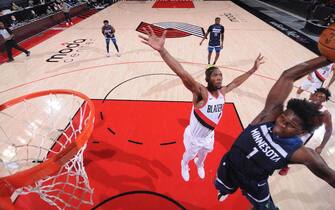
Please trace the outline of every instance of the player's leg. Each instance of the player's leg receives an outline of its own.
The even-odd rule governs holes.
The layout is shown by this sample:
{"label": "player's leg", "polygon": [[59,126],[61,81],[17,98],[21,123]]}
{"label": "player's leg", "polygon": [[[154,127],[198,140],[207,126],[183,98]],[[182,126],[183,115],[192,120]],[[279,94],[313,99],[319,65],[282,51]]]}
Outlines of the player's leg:
{"label": "player's leg", "polygon": [[226,160],[226,155],[221,161],[218,169],[216,178],[214,182],[215,186],[215,187],[218,191],[218,198],[217,196],[218,201],[222,202],[223,201],[230,195],[228,194],[233,194],[237,189],[238,188],[236,184],[234,182],[231,177],[234,176],[231,172],[233,171],[230,168],[229,164]]}
{"label": "player's leg", "polygon": [[278,209],[275,205],[270,194],[269,188],[267,180],[265,180],[257,182],[251,181],[250,180],[246,182],[247,186],[246,185],[247,190],[243,189],[242,191],[243,193],[254,207],[254,209],[261,210],[278,210]]}
{"label": "player's leg", "polygon": [[183,153],[183,157],[181,163],[181,170],[182,176],[185,181],[189,181],[189,168],[188,164],[190,160],[193,160],[196,156],[201,147],[198,146],[196,142],[196,139],[191,135],[189,131],[189,127],[187,127],[184,132],[184,138],[183,142],[185,147],[185,152]]}
{"label": "player's leg", "polygon": [[208,65],[210,65],[210,62],[213,50],[214,50],[214,47],[210,46],[208,46]]}
{"label": "player's leg", "polygon": [[198,174],[201,179],[204,179],[205,176],[204,163],[208,153],[209,153],[213,150],[214,144],[214,133],[207,139],[206,143],[199,151],[196,158],[195,157],[194,161],[197,167]]}
{"label": "player's leg", "polygon": [[215,47],[215,53],[216,51],[215,59],[213,65],[215,65],[220,55],[221,47],[219,46],[220,47]]}
{"label": "player's leg", "polygon": [[310,88],[311,87],[312,87],[313,82],[306,78],[306,79],[303,80],[301,84],[296,93],[296,98],[300,98],[302,92],[304,91],[308,91]]}
{"label": "player's leg", "polygon": [[119,51],[118,45],[117,44],[115,36],[114,38],[113,36],[112,41],[117,51],[117,56],[120,56]]}
{"label": "player's leg", "polygon": [[110,56],[109,51],[110,38],[107,37],[105,38],[106,44],[107,56],[109,57]]}
{"label": "player's leg", "polygon": [[25,53],[27,55],[25,56],[30,56],[30,52],[17,44],[18,43],[14,40],[11,40],[12,44],[12,47],[20,51]]}
{"label": "player's leg", "polygon": [[200,149],[197,155],[197,156],[194,160],[195,166],[196,164],[198,174],[201,179],[204,179],[205,177],[204,162],[206,157],[209,152],[209,151],[203,148],[201,149]]}
{"label": "player's leg", "polygon": [[69,17],[69,13],[65,12],[64,11],[65,23],[66,21],[66,26],[69,26],[70,21],[69,20],[68,15]]}
{"label": "player's leg", "polygon": [[8,62],[10,62],[14,60],[12,54],[12,44],[10,40],[5,42],[5,47],[7,52]]}

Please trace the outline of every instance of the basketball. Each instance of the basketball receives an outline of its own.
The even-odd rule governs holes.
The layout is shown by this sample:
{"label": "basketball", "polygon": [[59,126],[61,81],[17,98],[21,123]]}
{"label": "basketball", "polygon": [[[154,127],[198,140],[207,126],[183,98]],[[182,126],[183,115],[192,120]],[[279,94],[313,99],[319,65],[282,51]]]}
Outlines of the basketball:
{"label": "basketball", "polygon": [[329,59],[333,61],[335,61],[335,24],[333,24],[324,29],[320,36],[319,43],[318,41],[318,46],[320,53]]}

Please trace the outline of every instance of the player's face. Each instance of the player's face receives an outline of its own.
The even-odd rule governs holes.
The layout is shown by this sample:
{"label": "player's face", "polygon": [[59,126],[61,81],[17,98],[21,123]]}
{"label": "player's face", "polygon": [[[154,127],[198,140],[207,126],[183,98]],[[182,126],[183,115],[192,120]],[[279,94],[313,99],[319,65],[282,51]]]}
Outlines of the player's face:
{"label": "player's face", "polygon": [[3,29],[4,27],[4,25],[1,21],[0,23],[0,28]]}
{"label": "player's face", "polygon": [[310,98],[311,102],[316,103],[314,104],[323,105],[321,104],[325,102],[327,98],[325,94],[320,92],[315,92],[317,93],[312,94]]}
{"label": "player's face", "polygon": [[104,26],[107,26],[108,24],[108,22],[104,22]]}
{"label": "player's face", "polygon": [[220,19],[215,19],[215,24],[220,24]]}
{"label": "player's face", "polygon": [[287,109],[282,114],[278,116],[275,122],[275,124],[272,131],[276,135],[280,137],[288,137],[300,135],[306,132],[303,128],[302,124],[303,124],[302,120],[291,110]]}
{"label": "player's face", "polygon": [[210,82],[210,86],[211,85],[217,89],[220,89],[222,86],[222,74],[220,70],[219,69],[215,69],[212,73],[210,77],[209,84]]}

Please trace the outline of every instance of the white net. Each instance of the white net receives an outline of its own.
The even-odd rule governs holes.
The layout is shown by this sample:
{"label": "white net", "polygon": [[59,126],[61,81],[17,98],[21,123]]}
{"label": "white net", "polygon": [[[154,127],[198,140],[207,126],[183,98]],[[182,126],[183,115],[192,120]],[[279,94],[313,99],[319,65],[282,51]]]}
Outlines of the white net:
{"label": "white net", "polygon": [[[55,94],[50,94],[24,101],[8,108],[0,112],[0,176],[3,177],[31,168],[46,161],[62,151],[75,141],[79,135],[87,125],[87,121],[91,114],[91,111],[85,100],[75,95]],[[14,193],[20,195],[25,195],[31,193],[37,193],[44,200],[58,209],[79,209],[82,204],[92,204],[92,197],[93,191],[90,186],[83,162],[83,154],[87,144],[85,144],[76,155],[68,158],[68,159],[55,174],[49,175],[29,186],[23,186]]]}
{"label": "white net", "polygon": [[42,180],[37,181],[34,186],[29,186],[21,188],[16,191],[19,195],[25,195],[31,193],[36,193],[40,195],[40,197],[51,205],[56,207],[59,209],[80,209],[81,204],[93,204],[92,199],[93,191],[90,187],[88,178],[83,165],[83,155],[86,145],[82,148],[81,148],[77,155],[63,166],[62,167],[58,174],[54,175]]}

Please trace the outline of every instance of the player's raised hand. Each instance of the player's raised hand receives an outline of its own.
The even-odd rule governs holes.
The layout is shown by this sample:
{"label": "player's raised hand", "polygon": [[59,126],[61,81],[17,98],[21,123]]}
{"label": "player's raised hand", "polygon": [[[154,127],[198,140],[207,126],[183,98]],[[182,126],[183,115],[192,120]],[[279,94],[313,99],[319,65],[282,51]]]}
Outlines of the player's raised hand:
{"label": "player's raised hand", "polygon": [[264,58],[261,54],[261,52],[256,59],[255,59],[253,68],[251,68],[255,71],[258,70],[259,66],[263,64],[264,63],[266,62],[262,59]]}
{"label": "player's raised hand", "polygon": [[154,49],[158,51],[161,51],[164,47],[165,40],[167,31],[165,30],[162,35],[161,37],[157,37],[153,30],[150,26],[148,26],[149,32],[145,27],[144,30],[147,35],[147,37],[145,36],[139,35],[140,39],[141,37],[141,42],[147,45],[148,45]]}

